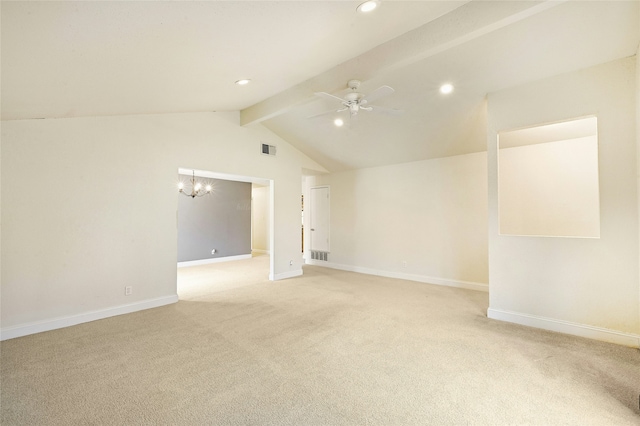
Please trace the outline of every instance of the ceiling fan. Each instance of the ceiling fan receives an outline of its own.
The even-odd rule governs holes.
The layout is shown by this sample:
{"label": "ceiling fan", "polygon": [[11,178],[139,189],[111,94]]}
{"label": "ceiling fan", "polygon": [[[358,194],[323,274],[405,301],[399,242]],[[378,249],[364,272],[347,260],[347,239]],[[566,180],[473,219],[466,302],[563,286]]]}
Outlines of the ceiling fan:
{"label": "ceiling fan", "polygon": [[338,110],[335,109],[308,117],[311,118],[337,112],[349,111],[351,117],[355,116],[361,111],[381,113],[395,115],[403,113],[403,110],[375,105],[370,103],[392,94],[396,91],[390,87],[385,85],[378,88],[367,95],[362,94],[357,91],[361,83],[359,80],[349,80],[347,86],[351,91],[343,98],[331,94],[326,92],[316,92],[315,95],[322,98],[340,102],[341,106]]}

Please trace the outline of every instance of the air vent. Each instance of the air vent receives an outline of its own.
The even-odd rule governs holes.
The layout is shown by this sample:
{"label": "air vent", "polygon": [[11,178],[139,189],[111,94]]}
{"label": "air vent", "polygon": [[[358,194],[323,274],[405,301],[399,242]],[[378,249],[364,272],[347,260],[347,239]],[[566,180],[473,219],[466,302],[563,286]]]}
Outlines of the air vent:
{"label": "air vent", "polygon": [[274,156],[276,155],[276,146],[272,145],[265,144],[261,144],[261,150],[262,154]]}
{"label": "air vent", "polygon": [[311,256],[312,260],[328,261],[328,252],[316,251],[311,251]]}

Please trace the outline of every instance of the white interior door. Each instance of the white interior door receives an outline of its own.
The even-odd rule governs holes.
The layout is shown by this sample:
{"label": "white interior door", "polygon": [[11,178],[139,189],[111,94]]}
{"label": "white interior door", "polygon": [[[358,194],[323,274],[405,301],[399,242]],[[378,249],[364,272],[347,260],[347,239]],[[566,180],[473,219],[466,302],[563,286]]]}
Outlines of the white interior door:
{"label": "white interior door", "polygon": [[318,187],[316,188],[311,188],[310,194],[311,198],[310,203],[310,247],[312,251],[330,252],[330,200],[329,187]]}

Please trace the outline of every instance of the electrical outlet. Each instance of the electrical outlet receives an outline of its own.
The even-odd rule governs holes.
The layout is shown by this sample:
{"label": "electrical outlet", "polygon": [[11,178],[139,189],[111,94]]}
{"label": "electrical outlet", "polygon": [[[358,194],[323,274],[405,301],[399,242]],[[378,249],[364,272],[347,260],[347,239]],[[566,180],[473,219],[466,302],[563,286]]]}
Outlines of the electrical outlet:
{"label": "electrical outlet", "polygon": [[293,266],[293,260],[290,260],[289,265],[292,266]]}
{"label": "electrical outlet", "polygon": [[132,294],[132,286],[126,286],[125,289],[125,295],[128,296]]}
{"label": "electrical outlet", "polygon": [[403,268],[407,268],[407,261],[405,260],[404,259],[401,263]]}

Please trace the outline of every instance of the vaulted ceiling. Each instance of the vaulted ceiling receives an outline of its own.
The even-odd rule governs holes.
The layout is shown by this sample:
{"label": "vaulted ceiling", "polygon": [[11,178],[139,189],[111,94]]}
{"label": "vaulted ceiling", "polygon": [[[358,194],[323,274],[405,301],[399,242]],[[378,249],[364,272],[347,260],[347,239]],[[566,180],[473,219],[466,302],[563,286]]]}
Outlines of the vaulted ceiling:
{"label": "vaulted ceiling", "polygon": [[[204,111],[241,111],[241,124],[251,126],[259,122],[332,171],[375,166],[482,151],[486,148],[486,94],[557,74],[580,69],[635,54],[639,40],[640,14],[638,1],[603,2],[495,1],[380,1],[380,7],[367,15],[357,12],[358,1],[44,2],[1,2],[1,112],[3,120]],[[349,79],[362,80],[359,91],[366,94],[383,85],[392,86],[396,92],[375,102],[381,106],[402,109],[403,115],[387,115],[362,111],[352,120],[346,112],[309,117],[341,106],[313,95],[320,90],[344,97]],[[453,94],[440,95],[439,86],[447,81],[456,86]],[[346,122],[343,127],[336,127],[332,120],[340,115]],[[233,82],[247,77],[252,83],[240,87]]]}

